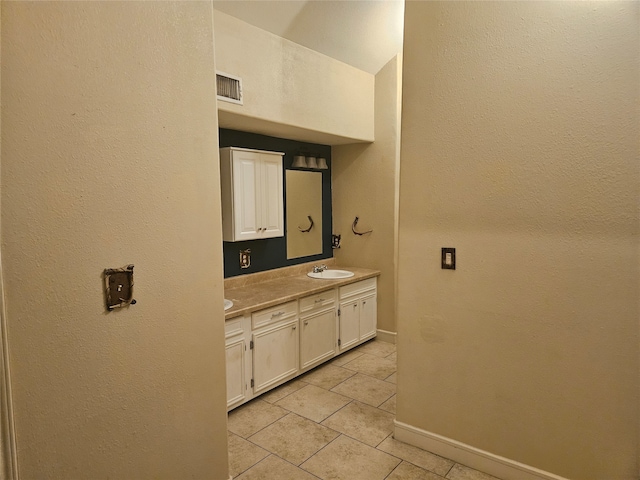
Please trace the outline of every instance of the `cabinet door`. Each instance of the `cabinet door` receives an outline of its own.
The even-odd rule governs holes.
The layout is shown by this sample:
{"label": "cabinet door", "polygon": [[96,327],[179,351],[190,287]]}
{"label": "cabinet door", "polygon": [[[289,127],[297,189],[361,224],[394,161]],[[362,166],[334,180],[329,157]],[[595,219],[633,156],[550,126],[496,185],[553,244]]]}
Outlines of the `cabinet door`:
{"label": "cabinet door", "polygon": [[233,205],[234,227],[234,237],[236,241],[260,238],[261,230],[261,216],[259,199],[261,194],[262,183],[260,173],[260,155],[254,152],[233,151]]}
{"label": "cabinet door", "polygon": [[313,313],[300,318],[301,326],[301,350],[300,354],[301,358],[301,369],[307,369],[333,357],[336,352],[336,332],[335,307]]}
{"label": "cabinet door", "polygon": [[360,340],[364,340],[375,336],[377,331],[377,299],[375,294],[364,297],[359,301],[361,302],[360,309]]}
{"label": "cabinet door", "polygon": [[230,409],[239,404],[244,402],[246,398],[245,360],[245,341],[243,337],[227,340],[226,345],[226,372],[227,394],[227,408]]}
{"label": "cabinet door", "polygon": [[253,333],[253,369],[254,393],[258,394],[270,388],[291,378],[297,374],[299,361],[299,352],[298,319],[296,318]]}
{"label": "cabinet door", "polygon": [[284,235],[283,194],[283,178],[282,157],[279,155],[261,154],[261,180],[262,184],[261,205],[261,238],[279,237]]}
{"label": "cabinet door", "polygon": [[346,350],[360,341],[360,304],[358,300],[354,300],[349,302],[344,302],[340,304],[340,317],[339,321],[340,327],[340,351]]}

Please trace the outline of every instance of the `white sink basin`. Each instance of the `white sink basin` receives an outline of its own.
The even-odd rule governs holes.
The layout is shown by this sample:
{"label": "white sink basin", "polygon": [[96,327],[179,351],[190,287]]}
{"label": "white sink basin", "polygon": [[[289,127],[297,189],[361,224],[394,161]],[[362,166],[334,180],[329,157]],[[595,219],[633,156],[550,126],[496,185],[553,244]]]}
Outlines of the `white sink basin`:
{"label": "white sink basin", "polygon": [[225,299],[224,300],[224,309],[225,311],[229,309],[233,306],[233,301]]}
{"label": "white sink basin", "polygon": [[307,275],[312,278],[321,279],[339,279],[348,278],[354,276],[354,273],[349,271],[343,270],[326,270],[317,273],[313,272],[309,272]]}

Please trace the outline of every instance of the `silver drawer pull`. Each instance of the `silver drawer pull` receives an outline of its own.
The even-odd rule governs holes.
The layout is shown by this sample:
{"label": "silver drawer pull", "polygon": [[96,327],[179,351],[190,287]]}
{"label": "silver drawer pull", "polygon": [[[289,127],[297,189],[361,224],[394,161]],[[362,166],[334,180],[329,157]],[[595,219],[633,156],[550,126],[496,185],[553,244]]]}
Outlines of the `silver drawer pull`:
{"label": "silver drawer pull", "polygon": [[276,313],[273,313],[271,317],[274,318],[281,316],[286,313],[284,311],[280,311]]}

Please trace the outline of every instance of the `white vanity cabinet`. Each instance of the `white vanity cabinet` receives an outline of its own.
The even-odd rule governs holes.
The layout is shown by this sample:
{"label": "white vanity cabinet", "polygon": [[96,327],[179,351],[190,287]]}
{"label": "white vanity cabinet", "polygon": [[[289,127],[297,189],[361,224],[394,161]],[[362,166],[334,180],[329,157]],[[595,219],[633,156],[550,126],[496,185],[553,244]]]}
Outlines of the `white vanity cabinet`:
{"label": "white vanity cabinet", "polygon": [[339,352],[344,351],[375,336],[377,324],[377,278],[372,278],[339,287]]}
{"label": "white vanity cabinet", "polygon": [[374,337],[376,333],[376,277],[337,287],[330,287],[322,291],[225,321],[226,347],[227,405],[230,410],[327,361],[346,350]]}
{"label": "white vanity cabinet", "polygon": [[297,301],[292,301],[287,303],[252,314],[252,339],[250,345],[252,353],[253,375],[252,382],[253,394],[259,394],[297,375],[299,368],[299,342]]}
{"label": "white vanity cabinet", "polygon": [[327,291],[299,299],[300,321],[301,328],[300,335],[300,348],[301,352],[300,363],[301,370],[307,370],[333,357],[337,352],[336,323],[336,289]]}
{"label": "white vanity cabinet", "polygon": [[220,158],[223,234],[223,241],[237,241],[284,236],[283,169],[283,153],[230,147],[220,148]]}

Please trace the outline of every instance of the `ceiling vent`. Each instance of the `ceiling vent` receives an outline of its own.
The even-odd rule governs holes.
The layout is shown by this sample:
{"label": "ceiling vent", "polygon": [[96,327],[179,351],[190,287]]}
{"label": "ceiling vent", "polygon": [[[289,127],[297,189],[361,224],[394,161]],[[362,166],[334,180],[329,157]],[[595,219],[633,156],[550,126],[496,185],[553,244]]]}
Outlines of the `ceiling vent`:
{"label": "ceiling vent", "polygon": [[217,98],[220,100],[242,105],[243,104],[242,95],[242,79],[239,77],[221,72],[217,71],[216,74]]}

